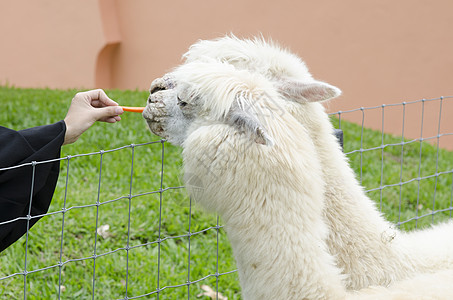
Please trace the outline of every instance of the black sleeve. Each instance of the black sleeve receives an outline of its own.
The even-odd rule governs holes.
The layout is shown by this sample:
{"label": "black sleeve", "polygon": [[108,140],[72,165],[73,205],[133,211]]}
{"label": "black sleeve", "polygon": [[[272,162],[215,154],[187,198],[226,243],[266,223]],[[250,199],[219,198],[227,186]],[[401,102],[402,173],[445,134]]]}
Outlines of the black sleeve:
{"label": "black sleeve", "polygon": [[[0,253],[27,232],[27,219],[11,221],[19,217],[27,217],[30,211],[33,216],[47,213],[55,188],[59,173],[60,161],[24,166],[0,171]],[[54,159],[60,157],[60,150],[64,140],[66,129],[65,121],[61,121],[54,124],[16,131],[0,126],[0,169],[28,163]],[[29,223],[29,227],[33,226],[40,218],[32,218]],[[32,204],[30,209],[30,200]]]}

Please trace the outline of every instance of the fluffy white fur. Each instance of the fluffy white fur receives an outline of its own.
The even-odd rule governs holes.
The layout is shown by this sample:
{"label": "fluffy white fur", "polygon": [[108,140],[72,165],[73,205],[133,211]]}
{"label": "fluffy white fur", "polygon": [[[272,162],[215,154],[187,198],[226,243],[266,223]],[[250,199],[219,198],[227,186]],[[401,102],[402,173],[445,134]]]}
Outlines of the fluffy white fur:
{"label": "fluffy white fur", "polygon": [[[377,288],[351,294],[346,291],[344,280],[346,276],[342,275],[335,256],[329,253],[329,246],[326,242],[336,229],[328,226],[325,203],[327,199],[326,180],[321,159],[325,159],[318,150],[312,135],[312,129],[288,112],[289,106],[285,95],[276,88],[276,81],[284,86],[274,70],[267,72],[237,66],[221,59],[205,57],[201,59],[191,59],[163,78],[153,82],[147,106],[143,114],[153,132],[183,147],[185,177],[186,185],[191,196],[209,210],[216,211],[222,216],[236,259],[244,299],[354,299],[358,297],[362,299],[403,299],[410,296],[414,299],[428,294],[444,300],[445,290],[436,289],[437,285],[450,286],[448,293],[453,293],[453,286],[446,284],[451,278],[451,273],[426,275],[435,285],[417,290],[420,279],[415,278],[389,289]],[[320,84],[312,79],[309,88],[302,94],[316,99],[332,97],[338,89],[326,84]],[[355,236],[350,240],[358,243],[363,236]],[[361,259],[352,253],[351,261]]]}
{"label": "fluffy white fur", "polygon": [[[212,75],[212,64],[197,63],[183,65],[170,75],[177,81],[175,89],[162,91],[152,94],[144,114],[152,130],[156,103],[162,98],[155,94],[166,94],[164,103],[170,107],[174,97],[181,99],[186,103],[181,109],[186,117],[194,121],[188,128],[180,128],[179,135],[184,137],[183,146],[185,181],[190,194],[207,209],[216,211],[222,216],[236,259],[244,299],[340,299],[345,293],[339,269],[335,267],[334,258],[328,254],[325,239],[328,231],[321,217],[323,209],[322,201],[324,189],[319,162],[316,157],[313,145],[309,140],[306,131],[295,118],[285,115],[285,119],[280,116],[279,107],[284,103],[265,79],[244,71],[236,71],[230,66],[218,62],[216,72]],[[254,114],[260,124],[266,124],[266,132],[274,138],[274,147],[254,142],[256,132],[228,124],[226,117],[236,101],[239,107],[248,107],[244,114]],[[258,97],[249,100],[241,95],[261,95],[266,89],[273,99]],[[172,123],[170,114],[167,120],[161,121],[163,128]],[[254,112],[266,110],[271,118]],[[164,129],[160,134],[167,138],[171,138]],[[207,71],[206,76],[199,76]]]}
{"label": "fluffy white fur", "polygon": [[431,272],[453,267],[453,224],[443,224],[430,229],[408,233],[393,229],[393,225],[386,221],[377,210],[373,201],[368,198],[359,184],[336,140],[332,134],[333,128],[322,105],[316,102],[328,99],[340,94],[339,90],[331,86],[313,79],[303,61],[294,55],[271,42],[266,42],[262,39],[241,40],[232,36],[210,41],[201,41],[192,46],[185,56],[188,61],[209,61],[213,59],[233,65],[237,68],[260,74],[272,81],[274,86],[287,101],[284,105],[285,109],[299,121],[306,129],[315,147],[321,163],[323,176],[326,186],[324,197],[327,206],[323,212],[325,221],[329,229],[327,241],[330,253],[336,257],[338,265],[346,276],[346,286],[351,289],[358,289],[372,285],[387,285],[398,280],[410,277],[421,272]]}
{"label": "fluffy white fur", "polygon": [[452,299],[453,295],[453,290],[452,286],[453,278],[453,270],[443,270],[435,273],[427,274],[421,274],[411,278],[396,283],[389,287],[375,286],[360,290],[359,292],[353,292],[352,295],[348,295],[348,300],[381,300],[385,299],[402,300],[443,300]]}

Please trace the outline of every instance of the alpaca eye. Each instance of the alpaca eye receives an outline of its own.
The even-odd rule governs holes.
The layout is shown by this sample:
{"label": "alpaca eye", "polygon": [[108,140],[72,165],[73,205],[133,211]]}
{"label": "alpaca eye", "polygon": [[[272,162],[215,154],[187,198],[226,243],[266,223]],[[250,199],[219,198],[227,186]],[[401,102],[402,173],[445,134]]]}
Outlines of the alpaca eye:
{"label": "alpaca eye", "polygon": [[184,101],[181,100],[179,96],[177,96],[178,106],[183,107],[187,106],[188,103]]}

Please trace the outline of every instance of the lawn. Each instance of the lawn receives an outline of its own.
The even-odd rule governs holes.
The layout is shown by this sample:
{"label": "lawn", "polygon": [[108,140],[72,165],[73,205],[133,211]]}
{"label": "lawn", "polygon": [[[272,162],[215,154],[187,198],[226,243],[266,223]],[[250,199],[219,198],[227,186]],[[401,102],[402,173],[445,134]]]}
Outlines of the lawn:
{"label": "lawn", "polygon": [[[25,292],[28,299],[75,299],[129,299],[145,295],[139,299],[175,299],[194,298],[202,292],[201,285],[206,284],[219,291],[230,299],[240,299],[238,279],[231,249],[219,219],[190,203],[181,179],[181,150],[161,140],[148,131],[140,114],[125,113],[118,124],[97,124],[83,135],[76,144],[62,147],[61,173],[50,209],[51,214],[41,219],[29,232],[28,239],[24,237],[0,254],[0,290],[0,299],[23,298]],[[350,161],[366,189],[407,181],[413,178],[421,177],[452,169],[453,154],[425,143],[414,142],[403,145],[391,146],[371,151],[350,153]],[[440,176],[383,188],[369,193],[388,219],[396,223],[427,214],[428,216],[417,220],[417,225],[422,227],[449,217],[451,212],[443,212],[430,215],[433,211],[451,206],[452,172]],[[19,130],[24,128],[56,122],[63,119],[75,90],[23,89],[0,86],[0,125]],[[147,91],[106,91],[110,97],[123,105],[143,106],[147,98]],[[361,127],[351,123],[342,122],[341,126],[345,133],[345,153],[359,149],[361,144]],[[380,131],[364,130],[363,148],[380,146],[382,137]],[[400,143],[402,138],[385,135],[385,143]],[[404,229],[414,229],[416,220],[401,224]],[[401,169],[402,156],[405,165]]]}

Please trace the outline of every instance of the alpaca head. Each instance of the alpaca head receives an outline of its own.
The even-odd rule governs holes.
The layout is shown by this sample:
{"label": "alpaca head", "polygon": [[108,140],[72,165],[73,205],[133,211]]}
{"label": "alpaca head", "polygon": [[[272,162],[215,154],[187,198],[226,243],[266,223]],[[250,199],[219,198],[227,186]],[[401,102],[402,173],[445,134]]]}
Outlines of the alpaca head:
{"label": "alpaca head", "polygon": [[[151,85],[147,108],[143,114],[152,132],[167,139],[174,144],[182,145],[193,122],[201,119],[228,123],[238,129],[253,135],[256,142],[272,146],[273,142],[257,115],[264,113],[256,101],[270,98],[280,108],[286,107],[290,113],[294,112],[300,117],[301,104],[325,101],[339,96],[341,92],[338,88],[323,82],[314,80],[303,61],[295,55],[271,42],[267,42],[262,39],[242,40],[231,35],[219,39],[208,41],[200,41],[190,47],[189,51],[185,54],[186,62],[174,71],[154,81]],[[277,98],[283,98],[290,101],[286,103],[276,103]]]}
{"label": "alpaca head", "polygon": [[279,97],[275,92],[271,82],[259,74],[254,74],[246,70],[239,70],[230,64],[212,60],[187,62],[163,77],[153,81],[150,88],[150,94],[146,108],[143,113],[150,129],[154,133],[166,139],[173,144],[182,146],[187,137],[193,129],[202,124],[222,123],[227,124],[234,130],[246,134],[256,143],[269,146],[273,145],[273,139],[269,134],[263,116],[277,110]]}

